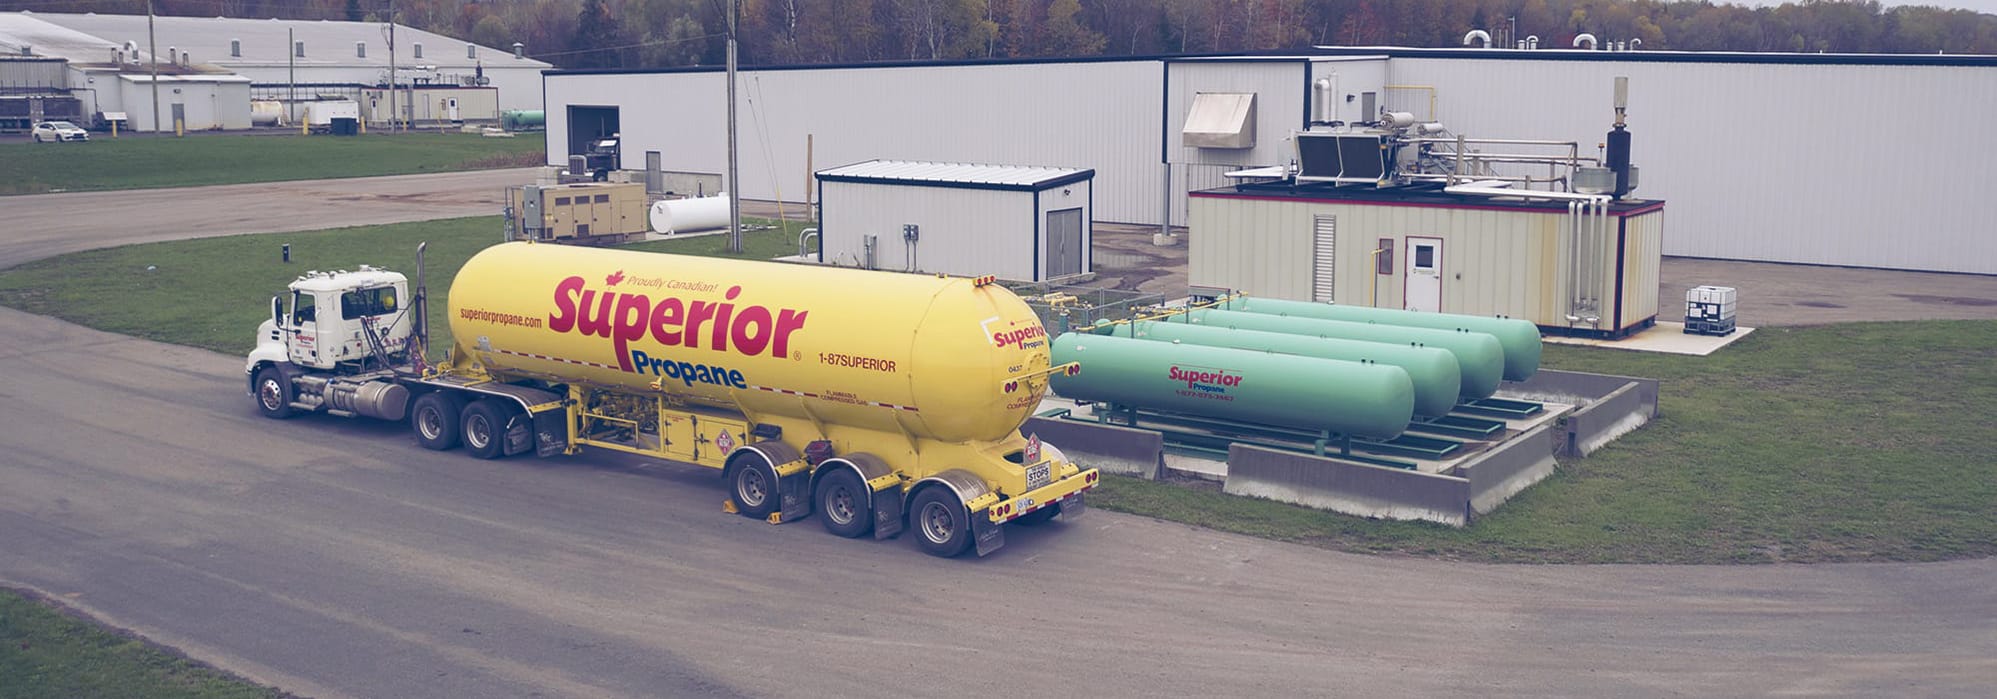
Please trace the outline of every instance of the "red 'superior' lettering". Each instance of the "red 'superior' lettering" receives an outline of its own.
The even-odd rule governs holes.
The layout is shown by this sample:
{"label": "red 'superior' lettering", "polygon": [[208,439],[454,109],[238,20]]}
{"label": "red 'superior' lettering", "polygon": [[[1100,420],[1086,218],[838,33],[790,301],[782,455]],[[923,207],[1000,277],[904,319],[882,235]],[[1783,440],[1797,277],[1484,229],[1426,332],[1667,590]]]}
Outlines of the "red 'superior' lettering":
{"label": "red 'superior' lettering", "polygon": [[1046,337],[1045,330],[1037,324],[1026,328],[993,333],[991,338],[995,346],[1002,348],[1013,346],[1019,346],[1023,347],[1026,341]]}
{"label": "red 'superior' lettering", "polygon": [[746,355],[788,356],[790,335],[805,326],[809,311],[771,308],[757,304],[738,308],[734,302],[742,292],[742,286],[731,286],[725,293],[723,302],[668,297],[656,300],[641,294],[586,289],[583,276],[571,276],[558,283],[554,290],[555,312],[548,317],[548,327],[558,333],[576,332],[611,339],[623,370],[634,371],[628,345],[649,336],[662,346],[700,348],[705,325],[708,348],[718,351],[732,351]]}

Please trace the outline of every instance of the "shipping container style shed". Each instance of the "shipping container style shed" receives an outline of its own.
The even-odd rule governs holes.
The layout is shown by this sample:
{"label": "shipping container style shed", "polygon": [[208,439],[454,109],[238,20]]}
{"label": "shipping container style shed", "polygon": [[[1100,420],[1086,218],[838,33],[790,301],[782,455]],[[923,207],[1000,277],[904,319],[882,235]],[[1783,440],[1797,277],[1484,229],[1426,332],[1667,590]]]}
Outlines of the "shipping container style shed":
{"label": "shipping container style shed", "polygon": [[1530,190],[1507,196],[1449,193],[1442,184],[1377,187],[1279,181],[1244,184],[1190,193],[1189,283],[1236,290],[1255,296],[1529,320],[1550,333],[1618,338],[1654,325],[1658,314],[1658,276],[1662,253],[1664,202]]}
{"label": "shipping container style shed", "polygon": [[1092,272],[1093,169],[883,160],[872,160],[816,172],[820,228],[818,262],[841,266],[971,276],[994,275],[1005,280],[1035,282],[1072,277]]}

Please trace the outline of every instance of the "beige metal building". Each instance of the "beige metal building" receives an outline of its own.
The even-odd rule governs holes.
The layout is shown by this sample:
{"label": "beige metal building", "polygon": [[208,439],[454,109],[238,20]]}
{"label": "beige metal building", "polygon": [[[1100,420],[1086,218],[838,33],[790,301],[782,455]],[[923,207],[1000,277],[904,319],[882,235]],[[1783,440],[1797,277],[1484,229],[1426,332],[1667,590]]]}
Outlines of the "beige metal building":
{"label": "beige metal building", "polygon": [[972,276],[995,275],[1002,279],[1034,282],[1075,276],[1092,271],[1093,169],[876,160],[818,171],[821,232],[819,262],[866,268]]}
{"label": "beige metal building", "polygon": [[1526,319],[1551,332],[1618,337],[1652,325],[1658,316],[1658,275],[1663,235],[1664,201],[1625,200],[1594,206],[1608,198],[1537,191],[1502,197],[1444,193],[1439,185],[1384,188],[1270,182],[1204,190],[1190,194],[1189,280],[1193,285],[1225,288],[1267,297]]}

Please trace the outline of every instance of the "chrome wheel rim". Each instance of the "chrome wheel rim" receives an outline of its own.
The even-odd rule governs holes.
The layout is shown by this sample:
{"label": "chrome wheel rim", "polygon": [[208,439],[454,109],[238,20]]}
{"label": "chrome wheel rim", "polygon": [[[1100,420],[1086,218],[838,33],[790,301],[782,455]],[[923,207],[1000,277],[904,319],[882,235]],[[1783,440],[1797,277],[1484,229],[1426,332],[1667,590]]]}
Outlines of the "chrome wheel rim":
{"label": "chrome wheel rim", "polygon": [[948,542],[954,535],[954,522],[948,507],[940,503],[932,502],[925,505],[921,517],[923,534],[929,541],[940,544]]}
{"label": "chrome wheel rim", "polygon": [[744,505],[751,507],[758,507],[764,502],[767,496],[767,484],[762,473],[751,467],[745,467],[742,473],[738,478],[738,496]]}
{"label": "chrome wheel rim", "polygon": [[274,412],[283,408],[282,397],[282,388],[276,379],[266,379],[260,384],[259,397],[262,405],[266,410]]}
{"label": "chrome wheel rim", "polygon": [[835,485],[829,490],[825,505],[826,515],[835,523],[841,525],[850,524],[855,518],[857,513],[854,506],[854,495],[851,489],[841,485]]}

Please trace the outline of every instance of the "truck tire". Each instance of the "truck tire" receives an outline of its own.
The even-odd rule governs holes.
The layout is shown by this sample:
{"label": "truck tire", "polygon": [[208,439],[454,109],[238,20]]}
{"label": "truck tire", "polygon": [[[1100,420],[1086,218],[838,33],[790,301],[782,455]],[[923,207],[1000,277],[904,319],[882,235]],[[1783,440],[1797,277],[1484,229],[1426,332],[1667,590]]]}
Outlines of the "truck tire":
{"label": "truck tire", "polygon": [[820,478],[815,490],[814,502],[824,527],[830,533],[845,538],[856,538],[867,534],[873,526],[872,493],[858,475],[849,468],[839,467]]}
{"label": "truck tire", "polygon": [[508,418],[508,412],[490,400],[481,399],[470,402],[463,410],[460,426],[460,434],[466,450],[471,456],[481,459],[496,459],[504,455],[504,434]]}
{"label": "truck tire", "polygon": [[739,512],[745,516],[758,519],[766,518],[777,509],[780,496],[777,491],[777,477],[773,469],[752,451],[745,450],[735,458],[729,473],[732,498]]}
{"label": "truck tire", "polygon": [[925,552],[939,557],[950,558],[961,555],[970,545],[972,537],[968,510],[949,487],[926,487],[914,497],[910,507],[911,527],[917,534],[916,541]]}
{"label": "truck tire", "polygon": [[255,380],[256,393],[255,401],[259,411],[263,416],[273,419],[286,419],[296,414],[290,404],[293,399],[293,389],[290,383],[275,366],[266,366],[257,373]]}
{"label": "truck tire", "polygon": [[427,449],[443,451],[456,447],[460,441],[460,406],[462,401],[455,396],[441,391],[431,391],[416,398],[411,409],[411,423],[420,445]]}

